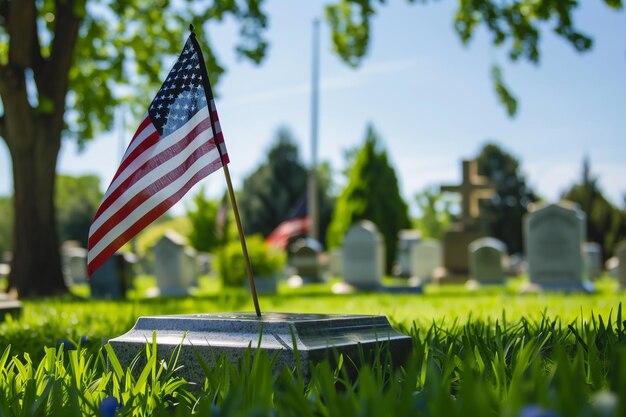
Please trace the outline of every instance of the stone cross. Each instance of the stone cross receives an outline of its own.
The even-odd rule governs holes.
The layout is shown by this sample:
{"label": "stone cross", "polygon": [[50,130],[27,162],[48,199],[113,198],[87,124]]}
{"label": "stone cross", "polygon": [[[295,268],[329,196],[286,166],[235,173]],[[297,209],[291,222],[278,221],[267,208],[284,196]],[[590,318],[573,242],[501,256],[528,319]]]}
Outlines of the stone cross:
{"label": "stone cross", "polygon": [[479,212],[478,200],[488,198],[495,194],[495,190],[488,178],[477,175],[477,164],[475,160],[462,160],[463,177],[462,184],[454,186],[452,185],[441,186],[441,192],[455,192],[461,195],[462,202],[461,223],[465,226],[471,225],[478,216]]}

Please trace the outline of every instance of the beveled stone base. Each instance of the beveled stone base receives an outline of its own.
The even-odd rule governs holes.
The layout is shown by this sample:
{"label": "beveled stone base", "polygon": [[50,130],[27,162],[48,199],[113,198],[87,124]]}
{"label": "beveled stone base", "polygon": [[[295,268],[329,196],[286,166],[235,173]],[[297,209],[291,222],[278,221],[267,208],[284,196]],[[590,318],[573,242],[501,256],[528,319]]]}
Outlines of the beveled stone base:
{"label": "beveled stone base", "polygon": [[[295,348],[305,379],[309,376],[309,365],[328,359],[332,362],[340,353],[351,359],[344,358],[344,366],[352,366],[352,360],[358,366],[362,358],[366,361],[373,360],[377,348],[388,349],[394,367],[403,364],[412,349],[412,338],[394,330],[385,316],[266,313],[260,318],[253,313],[223,313],[215,314],[180,315],[140,317],[133,328],[125,334],[109,341],[123,366],[129,366],[138,354],[145,352],[145,344],[152,340],[153,332],[156,336],[158,357],[167,360],[175,349],[182,343],[178,364],[183,366],[179,374],[191,383],[202,384],[205,377],[194,351],[198,352],[210,368],[214,366],[223,354],[229,363],[235,364],[242,359],[246,350],[250,347],[254,349],[258,346],[272,358],[276,354],[275,372],[287,366],[292,368],[296,366]],[[139,360],[139,365],[146,362]]]}

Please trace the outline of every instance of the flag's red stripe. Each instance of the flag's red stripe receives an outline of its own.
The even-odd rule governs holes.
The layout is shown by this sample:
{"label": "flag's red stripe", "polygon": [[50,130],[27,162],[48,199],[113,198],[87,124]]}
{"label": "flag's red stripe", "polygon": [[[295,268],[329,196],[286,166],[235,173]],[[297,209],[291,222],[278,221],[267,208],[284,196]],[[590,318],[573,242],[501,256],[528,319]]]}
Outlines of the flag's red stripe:
{"label": "flag's red stripe", "polygon": [[97,269],[118,249],[138,233],[164,213],[185,195],[190,188],[203,178],[207,176],[222,166],[219,161],[214,161],[196,173],[182,188],[155,207],[138,221],[125,231],[93,259],[88,263],[88,275],[91,276],[93,272]]}
{"label": "flag's red stripe", "polygon": [[99,218],[101,214],[119,198],[130,187],[146,175],[152,172],[161,165],[181,152],[200,134],[204,131],[210,128],[210,122],[207,117],[201,121],[183,138],[171,146],[149,159],[115,189],[102,203],[93,221]]}
{"label": "flag's red stripe", "polygon": [[148,136],[122,161],[116,173],[111,182],[112,184],[122,172],[135,160],[146,150],[148,149],[159,141],[160,137],[159,133],[156,130]]}
{"label": "flag's red stripe", "polygon": [[119,224],[138,207],[149,198],[170,184],[175,181],[187,171],[191,165],[204,155],[211,151],[212,147],[209,143],[205,143],[193,152],[189,157],[173,170],[165,174],[149,185],[144,189],[130,198],[125,204],[108,219],[89,237],[88,248],[91,249],[114,227]]}

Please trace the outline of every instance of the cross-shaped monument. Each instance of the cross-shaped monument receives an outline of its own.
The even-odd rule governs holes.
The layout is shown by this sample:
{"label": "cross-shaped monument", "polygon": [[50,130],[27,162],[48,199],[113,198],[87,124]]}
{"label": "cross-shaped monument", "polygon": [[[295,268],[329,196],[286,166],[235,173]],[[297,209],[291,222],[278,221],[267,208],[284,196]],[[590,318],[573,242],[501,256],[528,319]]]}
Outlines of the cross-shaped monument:
{"label": "cross-shaped monument", "polygon": [[477,172],[477,165],[475,160],[463,160],[463,177],[461,185],[448,185],[440,187],[442,192],[455,192],[461,194],[462,206],[460,221],[451,225],[450,229],[445,232],[443,239],[443,267],[435,277],[435,281],[439,283],[458,283],[467,281],[469,273],[469,263],[468,250],[469,244],[475,240],[486,236],[486,232],[481,229],[476,219],[479,213],[479,200],[490,197],[496,192],[488,178],[479,176]]}
{"label": "cross-shaped monument", "polygon": [[460,194],[462,202],[461,219],[461,223],[466,226],[472,225],[479,214],[479,200],[489,198],[496,193],[488,178],[478,175],[477,170],[477,164],[475,160],[463,160],[462,163],[463,176],[461,184],[456,186],[450,185],[445,185],[441,187],[441,192],[455,192]]}

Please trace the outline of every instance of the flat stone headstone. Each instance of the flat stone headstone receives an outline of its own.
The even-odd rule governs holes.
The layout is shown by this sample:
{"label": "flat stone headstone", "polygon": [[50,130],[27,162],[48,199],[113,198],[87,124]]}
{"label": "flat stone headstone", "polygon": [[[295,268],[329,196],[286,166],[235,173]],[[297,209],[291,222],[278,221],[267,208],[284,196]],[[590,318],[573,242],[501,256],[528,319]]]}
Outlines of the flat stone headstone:
{"label": "flat stone headstone", "polygon": [[188,294],[196,279],[196,270],[195,251],[186,246],[186,239],[174,231],[168,230],[160,240],[153,246],[152,250],[155,260],[153,266],[153,270],[159,289],[159,294],[163,296],[179,296]]}
{"label": "flat stone headstone", "polygon": [[503,266],[503,261],[507,251],[506,245],[501,241],[492,237],[487,237],[476,240],[469,245],[470,275],[473,281],[480,285],[497,285],[504,284],[506,276]]}
{"label": "flat stone headstone", "polygon": [[615,250],[615,255],[617,259],[617,276],[619,281],[622,288],[626,288],[626,241],[622,241],[616,245]]}
{"label": "flat stone headstone", "polygon": [[591,291],[591,285],[584,278],[584,263],[582,253],[582,244],[586,236],[585,222],[586,216],[575,204],[567,202],[561,202],[557,204],[547,204],[536,206],[531,205],[530,211],[525,220],[525,242],[531,286],[535,286],[542,289]]}
{"label": "flat stone headstone", "polygon": [[296,367],[296,348],[305,379],[309,374],[309,363],[315,364],[325,359],[333,360],[337,354],[344,354],[344,365],[351,366],[352,361],[359,363],[361,357],[370,360],[377,348],[389,348],[394,365],[401,365],[412,350],[412,338],[393,330],[385,316],[265,313],[260,318],[252,313],[225,313],[221,314],[207,314],[140,317],[133,328],[125,334],[109,341],[122,365],[128,367],[138,354],[145,352],[145,344],[152,341],[153,333],[156,337],[159,358],[167,360],[179,344],[181,348],[178,364],[184,366],[178,373],[188,381],[202,386],[205,376],[194,352],[198,352],[209,367],[213,367],[223,354],[229,363],[234,364],[241,360],[249,346],[253,349],[257,346],[271,358],[277,355],[273,370],[277,372],[286,366],[292,368]]}
{"label": "flat stone headstone", "polygon": [[377,289],[381,286],[385,263],[384,242],[374,223],[367,221],[360,221],[350,227],[344,239],[342,251],[343,259],[343,276],[345,284],[356,289],[369,290],[373,290]]}

